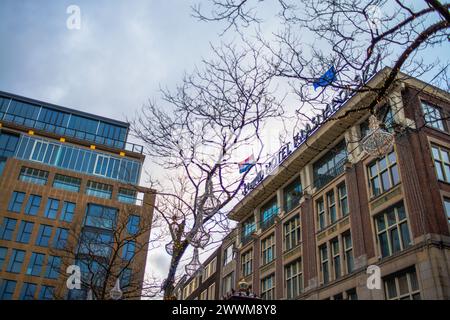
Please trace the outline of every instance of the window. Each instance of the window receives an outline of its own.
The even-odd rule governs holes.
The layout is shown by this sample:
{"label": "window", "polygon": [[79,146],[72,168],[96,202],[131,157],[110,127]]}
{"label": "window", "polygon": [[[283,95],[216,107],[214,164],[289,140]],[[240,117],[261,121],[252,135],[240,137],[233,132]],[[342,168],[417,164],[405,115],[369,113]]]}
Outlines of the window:
{"label": "window", "polygon": [[261,280],[261,298],[264,300],[274,300],[275,298],[275,286],[274,282],[275,278],[274,274],[270,275],[271,276],[266,277]]}
{"label": "window", "polygon": [[124,158],[106,156],[100,152],[86,149],[56,142],[52,142],[39,138],[27,136],[22,136],[15,155],[19,159],[36,161],[44,163],[48,165],[64,169],[91,175],[100,175],[107,178],[134,184],[138,183],[141,166],[140,162]]}
{"label": "window", "polygon": [[275,248],[275,235],[273,234],[260,241],[262,242],[261,243],[262,257],[262,265],[268,264],[274,260]]}
{"label": "window", "polygon": [[200,300],[207,300],[208,294],[207,296],[208,292],[206,288],[205,290],[201,292],[199,299]]}
{"label": "window", "polygon": [[326,244],[319,246],[319,252],[321,264],[321,268],[320,269],[323,283],[326,284],[329,282],[329,267],[328,263],[329,261],[328,255],[328,251],[327,244]]}
{"label": "window", "polygon": [[54,296],[54,294],[55,288],[52,286],[41,285],[41,290],[39,294],[39,300],[52,300]]}
{"label": "window", "polygon": [[266,229],[272,225],[274,221],[274,218],[277,216],[278,212],[277,198],[275,197],[274,197],[266,204],[261,208],[261,214],[260,219],[261,223],[261,227],[263,230]]}
{"label": "window", "polygon": [[17,220],[16,219],[4,218],[0,230],[0,239],[3,240],[12,240],[13,233],[14,233],[17,222]]}
{"label": "window", "polygon": [[392,108],[388,105],[386,105],[381,108],[381,112],[384,113],[382,118],[382,122],[384,126],[387,131],[393,133],[394,131],[394,123],[395,123],[394,119],[394,115],[392,111]]}
{"label": "window", "polygon": [[203,272],[203,274],[202,281],[203,281],[207,280],[210,276],[216,272],[217,264],[217,258],[214,258],[212,261],[207,264]]}
{"label": "window", "polygon": [[2,271],[4,262],[5,262],[8,251],[9,250],[5,247],[0,247],[0,271]]}
{"label": "window", "polygon": [[343,300],[343,293],[339,293],[333,296],[333,300]]}
{"label": "window", "polygon": [[28,265],[26,274],[28,275],[39,276],[41,275],[44,264],[45,255],[40,253],[37,253],[33,252],[32,254]]}
{"label": "window", "polygon": [[352,244],[352,240],[350,232],[343,234],[342,239],[343,237],[344,251],[344,255],[346,262],[347,273],[351,273],[354,269],[353,249]]}
{"label": "window", "polygon": [[344,217],[348,215],[349,211],[347,195],[347,191],[345,183],[343,183],[338,186],[338,188],[339,204],[341,216]]}
{"label": "window", "polygon": [[444,207],[447,217],[449,224],[450,222],[450,199],[448,198],[444,198]]}
{"label": "window", "polygon": [[56,233],[54,238],[54,242],[53,244],[54,248],[59,249],[63,249],[66,247],[69,233],[69,230],[64,228],[57,228]]}
{"label": "window", "polygon": [[32,168],[24,167],[22,167],[19,177],[19,181],[27,182],[40,185],[46,185],[48,178],[49,172]]}
{"label": "window", "polygon": [[21,192],[14,191],[10,200],[8,208],[8,211],[20,213],[22,208],[23,203],[25,198],[25,193]]}
{"label": "window", "polygon": [[224,251],[224,260],[223,264],[224,266],[227,265],[233,260],[234,256],[234,247],[233,245],[229,245]]}
{"label": "window", "polygon": [[319,198],[321,199],[317,200],[316,204],[318,215],[318,225],[320,231],[326,227],[326,222],[324,202],[323,198]]}
{"label": "window", "polygon": [[251,238],[251,234],[256,230],[255,221],[254,223],[254,218],[253,216],[243,222],[242,226],[242,230],[241,241],[243,244],[247,243]]}
{"label": "window", "polygon": [[287,299],[295,299],[301,292],[303,283],[302,274],[302,269],[301,262],[302,261],[298,260],[285,266],[285,276],[287,295]]}
{"label": "window", "polygon": [[314,186],[319,189],[326,185],[332,180],[339,175],[344,172],[344,165],[346,161],[347,157],[347,153],[345,139],[325,154],[322,158],[315,162],[313,166],[314,182]]}
{"label": "window", "polygon": [[40,208],[41,202],[42,197],[37,195],[30,195],[26,206],[25,209],[25,214],[33,216],[35,216],[37,215]]}
{"label": "window", "polygon": [[415,269],[411,267],[411,269],[406,270],[387,277],[384,280],[385,294],[387,300],[421,300],[419,285]]}
{"label": "window", "polygon": [[126,268],[122,270],[120,281],[121,288],[125,288],[129,286],[130,286],[132,279],[132,269],[128,268]]}
{"label": "window", "polygon": [[251,274],[252,272],[252,266],[253,254],[253,250],[249,250],[241,255],[241,261],[242,275],[245,277]]}
{"label": "window", "polygon": [[87,195],[89,195],[101,198],[110,199],[112,198],[112,191],[113,187],[110,185],[104,184],[97,182],[92,181],[88,181],[86,192]]}
{"label": "window", "polygon": [[234,274],[232,271],[231,273],[224,277],[223,280],[223,295],[226,295],[231,292],[233,288]]}
{"label": "window", "polygon": [[20,295],[20,300],[34,300],[35,293],[36,291],[37,285],[32,283],[27,283],[25,282],[22,287],[22,289]]}
{"label": "window", "polygon": [[445,128],[442,115],[440,109],[430,104],[423,101],[421,103],[425,121],[425,124],[437,129],[444,131],[445,131]]}
{"label": "window", "polygon": [[44,225],[40,225],[40,226],[37,239],[35,244],[39,246],[46,247],[48,247],[52,232],[52,226]]}
{"label": "window", "polygon": [[64,202],[61,215],[60,218],[60,220],[67,222],[72,222],[74,213],[75,213],[75,207],[76,207],[75,203],[68,202]]}
{"label": "window", "polygon": [[434,161],[435,168],[438,179],[445,182],[450,182],[450,159],[448,150],[445,149],[434,145],[432,145],[432,153]]}
{"label": "window", "polygon": [[334,279],[339,279],[341,276],[341,260],[340,251],[339,240],[340,239],[336,238],[330,241],[331,247],[332,260],[334,275]]}
{"label": "window", "polygon": [[85,226],[89,226],[104,229],[111,230],[115,227],[117,214],[118,214],[118,210],[114,208],[107,207],[95,204],[88,204],[87,212],[84,224]]}
{"label": "window", "polygon": [[333,224],[337,219],[336,205],[334,192],[333,190],[327,193],[327,198],[328,212],[329,220],[330,224]]}
{"label": "window", "polygon": [[357,292],[355,288],[351,289],[346,291],[347,300],[358,300]]}
{"label": "window", "polygon": [[0,132],[0,157],[13,157],[15,153],[17,145],[19,141],[19,136],[14,135],[5,133],[6,132],[2,132],[1,134]]}
{"label": "window", "polygon": [[47,263],[47,267],[45,273],[45,277],[49,279],[57,279],[59,275],[60,268],[61,262],[61,258],[56,256],[49,256],[48,262]]}
{"label": "window", "polygon": [[123,188],[119,188],[119,191],[117,197],[120,202],[131,204],[136,204],[137,200],[137,191]]}
{"label": "window", "polygon": [[0,157],[0,177],[2,176],[4,169],[5,168],[7,159],[5,158]]}
{"label": "window", "polygon": [[122,250],[122,259],[129,261],[130,260],[134,257],[135,253],[136,244],[135,241],[131,240],[126,242]]}
{"label": "window", "polygon": [[81,179],[73,177],[63,175],[59,174],[56,174],[53,183],[53,188],[60,189],[73,192],[77,192],[77,194],[80,190],[81,184]]}
{"label": "window", "polygon": [[284,246],[285,251],[291,250],[292,249],[298,245],[301,240],[300,221],[300,219],[299,214],[284,224]]}
{"label": "window", "polygon": [[[92,256],[92,255],[100,257],[109,257],[112,249],[113,237],[111,232],[107,230],[87,230],[87,229],[82,232],[81,237],[79,243],[79,253],[88,255]],[[129,252],[129,250],[134,249],[133,244],[128,244],[128,243],[123,246],[122,251],[122,258],[129,257],[127,256],[135,251]]]}
{"label": "window", "polygon": [[382,257],[386,257],[404,249],[411,245],[408,224],[405,209],[403,203],[397,205],[392,207],[375,217],[375,221],[378,239],[378,243],[381,254]]}
{"label": "window", "polygon": [[128,233],[132,235],[136,235],[139,231],[140,217],[136,215],[130,215],[128,218],[127,229]]}
{"label": "window", "polygon": [[13,249],[7,269],[7,272],[16,273],[20,273],[22,265],[24,261],[25,255],[25,251],[21,250]]}
{"label": "window", "polygon": [[369,186],[371,190],[371,196],[377,196],[387,191],[399,183],[400,182],[395,151],[393,151],[385,156],[373,162],[368,166],[369,180]]}
{"label": "window", "polygon": [[208,288],[208,300],[215,300],[216,298],[216,294],[215,283],[212,283]]}
{"label": "window", "polygon": [[45,217],[53,220],[56,219],[58,213],[59,205],[59,201],[60,200],[56,199],[49,198],[47,202],[47,203],[44,214]]}
{"label": "window", "polygon": [[284,211],[287,213],[293,209],[298,205],[302,195],[302,188],[300,180],[300,178],[297,178],[286,187],[285,187],[283,191],[284,203]]}
{"label": "window", "polygon": [[34,224],[33,222],[23,221],[21,221],[21,223],[19,227],[19,230],[16,237],[16,242],[27,244],[28,244],[33,230]]}
{"label": "window", "polygon": [[0,288],[0,300],[12,300],[12,298],[14,294],[17,282],[12,280],[7,280],[5,279],[1,281]]}

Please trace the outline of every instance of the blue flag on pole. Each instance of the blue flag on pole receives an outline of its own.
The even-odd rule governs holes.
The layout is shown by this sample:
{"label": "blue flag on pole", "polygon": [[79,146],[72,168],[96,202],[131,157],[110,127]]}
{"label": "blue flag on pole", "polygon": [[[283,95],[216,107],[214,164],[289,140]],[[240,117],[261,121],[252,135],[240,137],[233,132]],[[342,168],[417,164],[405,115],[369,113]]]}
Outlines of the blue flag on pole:
{"label": "blue flag on pole", "polygon": [[319,87],[325,87],[333,82],[336,78],[336,71],[333,65],[327,72],[320,77],[317,81],[313,83],[314,89],[315,90]]}

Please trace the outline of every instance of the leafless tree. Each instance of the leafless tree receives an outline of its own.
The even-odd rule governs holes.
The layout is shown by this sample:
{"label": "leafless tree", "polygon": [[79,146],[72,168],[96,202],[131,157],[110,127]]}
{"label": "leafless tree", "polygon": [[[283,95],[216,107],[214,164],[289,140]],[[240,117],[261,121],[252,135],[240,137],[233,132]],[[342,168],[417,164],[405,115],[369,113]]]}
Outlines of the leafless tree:
{"label": "leafless tree", "polygon": [[[448,54],[440,61],[425,62],[421,51],[432,48],[441,49],[448,45],[450,21],[449,4],[436,0],[410,1],[364,0],[267,0],[263,1],[249,0],[215,0],[210,3],[210,10],[199,5],[193,8],[194,16],[203,21],[225,22],[225,32],[234,29],[245,36],[247,27],[261,23],[262,19],[259,15],[258,5],[271,2],[279,6],[280,31],[276,30],[273,37],[269,39],[264,37],[258,31],[256,36],[271,54],[270,63],[278,76],[289,80],[293,91],[298,95],[299,105],[297,110],[300,120],[309,120],[320,111],[333,99],[340,100],[336,95],[336,91],[347,92],[347,96],[360,92],[369,92],[373,98],[370,103],[356,110],[369,110],[374,114],[390,87],[399,79],[400,70],[411,76],[418,77],[428,74],[439,74],[449,63]],[[313,83],[332,66],[336,69],[337,79],[316,91],[312,89]],[[372,74],[385,66],[392,67],[382,84],[376,87],[370,87],[367,82]],[[439,78],[434,79],[448,91],[448,68]],[[332,117],[322,122],[340,119]],[[339,117],[344,117],[349,114],[344,114]]]}
{"label": "leafless tree", "polygon": [[[87,216],[79,223],[74,223],[68,231],[68,238],[60,241],[56,238],[52,254],[61,258],[61,263],[59,271],[61,277],[66,279],[71,275],[66,272],[68,266],[75,265],[81,268],[81,290],[73,289],[71,298],[79,298],[86,299],[86,293],[90,291],[94,300],[109,300],[111,290],[120,278],[120,286],[123,293],[123,299],[138,299],[142,297],[154,297],[159,294],[160,284],[154,278],[146,278],[143,282],[141,276],[143,272],[142,267],[145,263],[146,253],[153,244],[160,241],[160,234],[154,233],[149,240],[150,229],[158,227],[158,223],[149,212],[143,212],[139,217],[138,225],[130,224],[130,217],[136,215],[134,205],[123,204],[119,210],[98,206],[96,214]],[[66,291],[55,293],[55,299],[64,299]]]}
{"label": "leafless tree", "polygon": [[260,134],[264,124],[269,119],[282,116],[283,112],[281,105],[273,96],[272,75],[259,48],[248,43],[240,50],[230,45],[223,45],[219,48],[212,47],[214,57],[210,60],[203,60],[201,68],[197,68],[193,74],[185,76],[180,86],[175,91],[163,90],[161,103],[151,102],[145,105],[132,123],[132,132],[145,143],[146,153],[161,169],[171,173],[159,186],[154,188],[158,190],[156,214],[163,218],[169,230],[170,239],[165,247],[171,255],[170,266],[162,286],[165,299],[172,299],[178,269],[188,257],[183,258],[188,251],[190,245],[203,248],[209,242],[221,240],[214,237],[219,231],[228,229],[225,209],[240,193],[241,188],[249,171],[238,174],[238,162],[253,153],[255,162],[260,162],[263,146],[263,142]]}

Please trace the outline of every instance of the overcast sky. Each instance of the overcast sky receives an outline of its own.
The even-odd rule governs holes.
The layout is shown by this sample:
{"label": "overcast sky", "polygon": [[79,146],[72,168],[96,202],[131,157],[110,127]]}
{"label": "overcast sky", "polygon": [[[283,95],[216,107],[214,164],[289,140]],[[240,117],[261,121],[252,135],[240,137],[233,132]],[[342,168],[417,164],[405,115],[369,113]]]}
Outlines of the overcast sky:
{"label": "overcast sky", "polygon": [[[201,23],[192,17],[190,7],[200,0],[38,0],[0,0],[0,90],[120,120],[124,120],[150,98],[157,98],[159,86],[174,87],[180,80],[184,72],[189,72],[201,59],[210,55],[210,42],[216,44],[220,41],[218,35],[222,28],[221,24]],[[168,255],[160,250],[149,255],[148,271],[153,270],[157,275],[167,268]],[[66,28],[67,7],[74,4],[81,8],[81,30],[70,30]],[[266,12],[274,12],[278,9],[268,7]],[[448,45],[446,51],[440,51],[448,54]]]}
{"label": "overcast sky", "polygon": [[[160,86],[173,87],[181,78],[184,72],[189,72],[202,58],[209,55],[210,42],[217,42],[220,25],[198,23],[191,15],[190,6],[195,2],[188,0],[73,0],[69,1],[61,0],[0,0],[0,90],[116,119],[123,120],[150,98],[156,97]],[[149,256],[149,269],[158,275],[167,268],[168,255],[164,251],[158,250]],[[69,30],[65,25],[69,16],[66,12],[67,7],[74,4],[81,8],[81,30]]]}

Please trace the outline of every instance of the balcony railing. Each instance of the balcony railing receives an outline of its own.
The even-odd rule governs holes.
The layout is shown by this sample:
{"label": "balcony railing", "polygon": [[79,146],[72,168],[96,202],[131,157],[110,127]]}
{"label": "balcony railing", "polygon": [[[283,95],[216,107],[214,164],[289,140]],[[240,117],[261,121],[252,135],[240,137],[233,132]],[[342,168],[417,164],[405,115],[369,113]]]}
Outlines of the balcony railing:
{"label": "balcony railing", "polygon": [[344,165],[347,161],[346,157],[340,161],[332,168],[326,172],[322,174],[318,174],[317,177],[314,177],[314,186],[319,189],[326,185],[327,184],[332,180],[339,175],[344,172]]}
{"label": "balcony railing", "polygon": [[261,225],[260,226],[262,231],[263,231],[269,228],[273,225],[275,220],[277,216],[277,214],[273,214],[273,215],[266,219],[261,221]]}
{"label": "balcony railing", "polygon": [[2,113],[0,113],[0,120],[6,122],[15,124],[25,126],[31,129],[37,129],[52,133],[64,137],[72,137],[78,139],[113,147],[116,148],[135,153],[143,154],[143,146],[110,138],[100,136],[87,132],[79,130],[63,127],[29,118],[8,114],[3,117]]}
{"label": "balcony railing", "polygon": [[246,245],[248,243],[253,239],[252,236],[253,232],[250,234],[245,234],[247,235],[243,234],[241,235],[241,239],[242,245]]}

